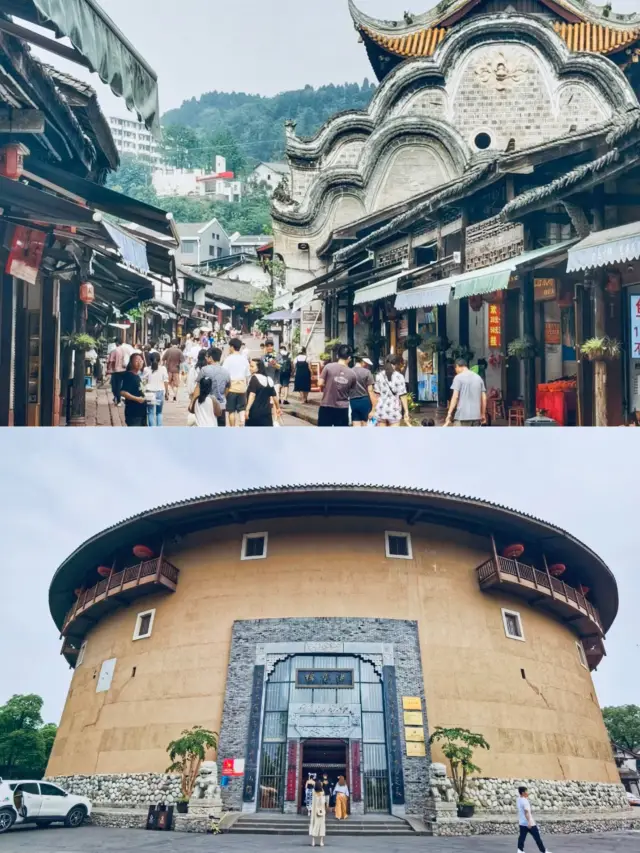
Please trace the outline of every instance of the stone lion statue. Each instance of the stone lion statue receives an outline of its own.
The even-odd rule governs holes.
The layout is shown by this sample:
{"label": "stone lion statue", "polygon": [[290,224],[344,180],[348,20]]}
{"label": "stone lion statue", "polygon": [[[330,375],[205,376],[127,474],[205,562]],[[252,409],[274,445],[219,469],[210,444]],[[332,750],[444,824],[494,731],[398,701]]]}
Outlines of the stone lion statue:
{"label": "stone lion statue", "polygon": [[213,800],[219,793],[217,762],[210,761],[206,761],[202,763],[199,771],[191,799],[196,799]]}
{"label": "stone lion statue", "polygon": [[447,770],[445,765],[438,763],[433,763],[430,768],[430,777],[429,784],[431,797],[435,800],[440,800],[446,802],[455,802],[455,793],[452,782],[447,775]]}

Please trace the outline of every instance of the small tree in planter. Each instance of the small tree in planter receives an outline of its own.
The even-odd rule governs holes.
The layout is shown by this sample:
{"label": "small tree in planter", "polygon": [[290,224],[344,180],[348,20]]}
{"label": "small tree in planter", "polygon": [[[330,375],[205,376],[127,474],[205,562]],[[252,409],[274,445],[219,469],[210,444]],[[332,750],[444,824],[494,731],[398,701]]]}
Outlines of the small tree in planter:
{"label": "small tree in planter", "polygon": [[589,339],[580,345],[580,350],[585,359],[592,361],[612,361],[620,358],[621,352],[621,344],[616,340],[608,337],[596,338]]}
{"label": "small tree in planter", "polygon": [[450,763],[454,788],[458,799],[458,816],[463,817],[472,817],[476,805],[465,797],[469,774],[480,772],[480,768],[473,763],[473,754],[475,749],[480,748],[487,750],[491,748],[482,735],[475,733],[463,728],[449,728],[437,727],[430,739],[430,744],[440,742],[443,753]]}
{"label": "small tree in planter", "polygon": [[193,792],[199,770],[208,749],[217,749],[218,734],[199,726],[195,726],[190,730],[184,730],[179,738],[170,742],[167,748],[172,763],[165,772],[170,773],[180,772],[181,776],[181,783],[182,797],[178,802],[178,812],[186,812],[188,802]]}

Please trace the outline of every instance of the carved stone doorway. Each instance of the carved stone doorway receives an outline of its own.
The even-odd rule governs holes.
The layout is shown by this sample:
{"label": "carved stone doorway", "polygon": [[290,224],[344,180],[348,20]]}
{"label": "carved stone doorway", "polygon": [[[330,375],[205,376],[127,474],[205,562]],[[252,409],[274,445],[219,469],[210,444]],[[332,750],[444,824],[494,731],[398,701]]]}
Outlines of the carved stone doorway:
{"label": "carved stone doorway", "polygon": [[299,813],[306,814],[306,783],[310,776],[322,779],[323,773],[327,774],[332,790],[335,785],[339,776],[343,775],[347,781],[350,777],[348,741],[344,740],[322,739],[310,739],[302,741],[302,763],[300,776],[299,805]]}

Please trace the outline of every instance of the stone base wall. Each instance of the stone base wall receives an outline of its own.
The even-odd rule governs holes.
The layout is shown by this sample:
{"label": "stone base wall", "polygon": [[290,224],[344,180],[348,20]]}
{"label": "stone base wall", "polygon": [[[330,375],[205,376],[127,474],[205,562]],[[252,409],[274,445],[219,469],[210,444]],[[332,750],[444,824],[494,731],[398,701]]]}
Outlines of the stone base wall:
{"label": "stone base wall", "polygon": [[515,814],[519,786],[527,786],[534,813],[575,811],[583,812],[628,810],[628,802],[625,790],[621,784],[596,783],[577,781],[558,781],[515,779],[493,779],[475,778],[470,781],[467,790],[468,798],[476,804],[476,811]]}
{"label": "stone base wall", "polygon": [[[573,814],[563,818],[559,817],[535,818],[543,837],[548,834],[580,834],[614,832],[640,830],[640,817],[627,809],[627,815],[606,813],[596,814]],[[426,823],[429,834],[441,837],[459,837],[481,835],[517,836],[517,821],[496,816],[458,820],[439,823],[431,822]]]}
{"label": "stone base wall", "polygon": [[88,797],[94,805],[99,804],[120,807],[143,807],[164,802],[168,804],[175,803],[181,796],[180,776],[148,773],[146,774],[127,774],[57,777],[49,777],[45,780],[59,785],[71,793]]}

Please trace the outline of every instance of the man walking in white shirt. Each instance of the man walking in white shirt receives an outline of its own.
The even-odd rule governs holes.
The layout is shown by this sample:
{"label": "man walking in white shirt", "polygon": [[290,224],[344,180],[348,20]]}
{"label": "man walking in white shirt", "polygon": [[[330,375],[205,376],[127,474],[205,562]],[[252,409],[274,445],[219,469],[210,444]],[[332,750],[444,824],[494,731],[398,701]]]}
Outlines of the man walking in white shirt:
{"label": "man walking in white shirt", "polygon": [[551,853],[546,848],[540,836],[539,830],[533,818],[528,792],[527,788],[523,786],[518,789],[519,795],[517,803],[520,831],[518,846],[518,852],[523,853],[525,840],[530,833],[538,847],[540,853]]}

